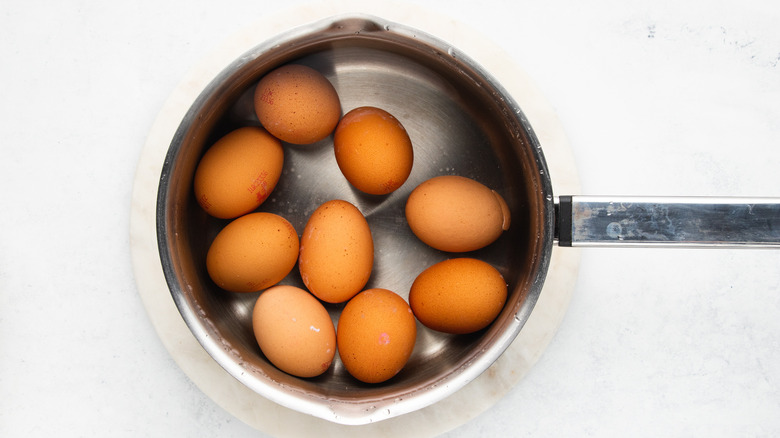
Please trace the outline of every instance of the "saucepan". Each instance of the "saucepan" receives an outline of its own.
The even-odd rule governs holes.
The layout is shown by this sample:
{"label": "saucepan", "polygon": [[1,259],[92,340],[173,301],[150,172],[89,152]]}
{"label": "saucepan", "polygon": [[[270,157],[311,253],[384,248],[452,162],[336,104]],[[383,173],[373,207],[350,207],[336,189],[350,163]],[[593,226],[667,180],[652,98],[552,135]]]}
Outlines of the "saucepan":
{"label": "saucepan", "polygon": [[[542,147],[519,103],[486,71],[458,49],[419,30],[369,15],[337,16],[297,28],[256,46],[226,67],[205,87],[186,113],[170,145],[159,182],[156,221],[159,254],[170,293],[185,323],[209,355],[236,379],[260,395],[289,408],[340,424],[366,424],[422,409],[454,393],[489,368],[520,333],[541,293],[554,245],[780,247],[780,200],[763,198],[605,197],[554,194]],[[219,289],[207,275],[206,254],[210,243],[228,221],[211,217],[199,207],[193,193],[193,176],[198,162],[209,146],[228,131],[256,121],[252,106],[253,88],[264,74],[287,63],[305,64],[323,73],[337,89],[343,111],[368,104],[391,112],[406,128],[414,147],[414,167],[406,183],[390,195],[367,195],[352,188],[338,170],[330,138],[309,146],[285,145],[284,170],[274,192],[259,209],[286,217],[300,235],[312,211],[326,200],[348,200],[363,213],[371,229],[375,246],[374,268],[367,287],[388,288],[407,299],[412,281],[426,267],[455,256],[426,246],[411,231],[403,215],[409,192],[430,177],[448,174],[469,177],[495,190],[505,199],[512,216],[511,226],[493,244],[467,254],[491,264],[502,274],[508,286],[508,299],[500,314],[486,329],[468,335],[447,335],[420,326],[412,355],[404,368],[391,379],[379,384],[360,383],[346,372],[338,357],[324,374],[311,378],[298,378],[277,369],[262,354],[253,335],[250,315],[259,293],[232,293]],[[304,287],[295,269],[281,283]],[[336,324],[343,305],[326,306]]]}

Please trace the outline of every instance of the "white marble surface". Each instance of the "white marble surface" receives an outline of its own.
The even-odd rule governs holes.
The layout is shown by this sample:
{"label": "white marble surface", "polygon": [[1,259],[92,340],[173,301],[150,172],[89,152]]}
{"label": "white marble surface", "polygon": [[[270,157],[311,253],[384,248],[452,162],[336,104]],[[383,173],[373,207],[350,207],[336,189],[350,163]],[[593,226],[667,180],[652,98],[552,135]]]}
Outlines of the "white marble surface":
{"label": "white marble surface", "polygon": [[[499,359],[466,386],[437,385],[455,392],[422,405],[419,400],[431,394],[404,395],[403,402],[384,404],[377,402],[376,407],[357,422],[360,426],[348,426],[334,422],[344,413],[338,410],[308,408],[300,403],[275,404],[270,400],[275,394],[268,393],[266,398],[254,392],[227,373],[201,347],[183,321],[170,296],[158,257],[155,218],[157,190],[165,156],[181,120],[201,91],[224,67],[262,41],[275,37],[278,32],[356,10],[432,33],[465,53],[469,53],[481,66],[491,72],[513,98],[522,103],[524,114],[531,123],[549,161],[548,172],[559,176],[553,182],[554,191],[564,193],[580,193],[579,177],[563,126],[546,98],[522,69],[498,46],[468,26],[451,19],[443,20],[430,10],[405,3],[360,4],[343,0],[338,2],[323,3],[263,17],[227,38],[189,72],[166,101],[148,136],[137,169],[133,191],[130,240],[136,285],[147,312],[166,348],[177,364],[195,385],[217,405],[254,428],[270,435],[298,437],[393,437],[402,433],[407,438],[435,436],[463,425],[494,405],[525,376],[542,355],[565,315],[577,280],[580,252],[571,249],[553,248],[548,276],[539,299],[519,335]],[[409,412],[409,403],[418,407]]]}
{"label": "white marble surface", "polygon": [[[155,331],[135,287],[129,245],[130,200],[136,166],[147,135],[165,100],[191,67],[225,37],[267,14],[298,7],[306,2],[193,1],[185,3],[162,0],[118,3],[77,1],[47,2],[12,0],[0,6],[1,112],[0,200],[5,207],[0,215],[0,436],[265,436],[212,402],[176,365]],[[666,2],[614,1],[537,1],[473,2],[428,0],[415,3],[467,24],[499,44],[536,81],[564,124],[577,162],[584,194],[780,195],[780,7],[773,1]],[[528,375],[489,410],[444,436],[777,436],[780,429],[780,251],[726,250],[607,250],[583,249],[579,279],[567,315],[544,355]]]}

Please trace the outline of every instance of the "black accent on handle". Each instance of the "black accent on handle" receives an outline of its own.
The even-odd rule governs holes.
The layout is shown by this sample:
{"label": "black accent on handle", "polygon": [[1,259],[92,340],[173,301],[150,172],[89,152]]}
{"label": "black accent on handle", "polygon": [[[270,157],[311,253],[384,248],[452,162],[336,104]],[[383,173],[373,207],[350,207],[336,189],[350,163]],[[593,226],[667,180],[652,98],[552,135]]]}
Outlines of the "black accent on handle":
{"label": "black accent on handle", "polygon": [[556,222],[558,230],[558,245],[562,247],[572,247],[572,237],[573,203],[572,196],[560,196],[558,204],[558,214],[556,218]]}

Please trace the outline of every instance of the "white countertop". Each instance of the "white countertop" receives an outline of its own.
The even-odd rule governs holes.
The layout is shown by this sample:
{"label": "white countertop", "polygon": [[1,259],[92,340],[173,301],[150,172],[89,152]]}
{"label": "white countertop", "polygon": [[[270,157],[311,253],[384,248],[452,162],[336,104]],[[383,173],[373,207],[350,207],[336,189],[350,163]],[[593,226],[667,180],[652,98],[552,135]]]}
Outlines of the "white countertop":
{"label": "white countertop", "polygon": [[[130,202],[137,164],[147,136],[166,99],[192,66],[226,37],[265,15],[306,5],[294,0],[278,3],[242,1],[34,2],[13,0],[0,7],[1,159],[0,167],[0,351],[0,437],[109,436],[263,437],[267,435],[240,421],[204,394],[173,361],[146,313],[135,284],[129,241]],[[488,2],[429,0],[414,3],[443,13],[442,19],[463,22],[499,45],[535,80],[565,126],[585,195],[655,195],[780,196],[780,6],[771,0],[647,2],[507,1]],[[547,350],[528,374],[490,409],[443,435],[448,437],[495,436],[778,436],[780,427],[780,250],[582,249],[578,281],[567,314]]]}

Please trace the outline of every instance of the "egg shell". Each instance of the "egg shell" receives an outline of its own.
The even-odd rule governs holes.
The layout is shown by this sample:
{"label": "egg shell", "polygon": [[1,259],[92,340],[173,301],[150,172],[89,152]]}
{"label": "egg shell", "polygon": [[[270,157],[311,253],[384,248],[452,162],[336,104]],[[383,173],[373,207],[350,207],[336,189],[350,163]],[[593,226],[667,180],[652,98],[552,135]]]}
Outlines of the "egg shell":
{"label": "egg shell", "polygon": [[295,266],[299,250],[299,239],[296,231],[289,221],[275,214],[263,212],[257,212],[242,216],[232,221],[219,232],[209,247],[206,259],[207,270],[211,278],[220,288],[233,292],[256,292],[267,288],[277,283],[290,273]]}
{"label": "egg shell", "polygon": [[432,178],[418,185],[409,195],[405,208],[405,216],[412,231],[421,241],[434,248],[448,252],[467,252],[482,248],[496,241],[510,225],[510,211],[504,199],[495,191],[472,179],[454,175],[445,175]]}
{"label": "egg shell", "polygon": [[367,283],[372,272],[374,257],[374,247],[372,235],[367,221],[357,207],[345,200],[331,200],[320,205],[311,215],[302,233],[299,263],[299,268],[302,279],[308,290],[318,298],[328,303],[339,303],[347,301],[361,291]]}
{"label": "egg shell", "polygon": [[453,334],[463,334],[475,332],[488,326],[500,313],[507,299],[507,285],[502,275],[491,265],[475,258],[457,258],[443,261],[431,266],[418,275],[410,288],[409,303],[416,318],[425,326],[437,331]]}
{"label": "egg shell", "polygon": [[337,324],[337,338],[340,358],[346,369],[354,378],[366,383],[378,383],[387,381],[403,369],[413,352],[417,334],[416,321],[409,306],[401,296],[389,290],[376,288],[363,291],[350,300],[343,309]]}
{"label": "egg shell", "polygon": [[201,207],[209,214],[217,218],[231,219],[253,211],[265,201],[277,184],[283,169],[284,154],[281,142],[260,127],[242,127],[230,132],[221,138],[207,150],[199,162],[194,177],[194,189],[196,198]]}
{"label": "egg shell", "polygon": [[316,70],[307,66],[295,64],[288,64],[269,72],[259,81],[254,94],[255,111],[259,121],[271,134],[285,142],[301,145],[314,143],[327,137],[333,132],[341,116],[341,106],[336,90],[326,77]]}
{"label": "egg shell", "polygon": [[252,320],[253,332],[261,350],[268,360],[279,369],[293,375],[306,378],[318,376],[329,368],[337,351],[335,328],[327,310],[318,300],[305,290],[293,286],[279,285],[264,291],[258,298],[253,309]]}
{"label": "egg shell", "polygon": [[373,107],[359,107],[348,112],[338,124],[334,133],[334,150],[337,163],[343,175],[354,187],[368,194],[379,195],[389,194],[399,188],[409,177],[413,164],[413,148],[409,135],[401,123],[391,114],[384,110]]}

